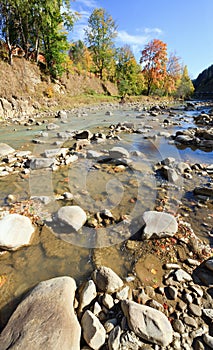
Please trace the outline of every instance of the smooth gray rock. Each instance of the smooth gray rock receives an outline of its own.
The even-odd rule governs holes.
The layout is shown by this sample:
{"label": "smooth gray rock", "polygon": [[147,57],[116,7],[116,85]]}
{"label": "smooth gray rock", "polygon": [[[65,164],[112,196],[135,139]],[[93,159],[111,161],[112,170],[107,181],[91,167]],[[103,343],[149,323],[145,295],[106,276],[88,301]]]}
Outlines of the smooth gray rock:
{"label": "smooth gray rock", "polygon": [[192,280],[191,274],[190,276],[186,271],[185,271],[181,269],[180,269],[176,271],[175,272],[174,274],[178,282],[183,282],[188,281],[188,282]]}
{"label": "smooth gray rock", "polygon": [[82,311],[84,307],[88,305],[94,300],[97,295],[96,287],[94,282],[92,281],[94,280],[90,280],[88,281],[87,281],[83,289],[81,290],[79,298],[79,310]]}
{"label": "smooth gray rock", "polygon": [[49,168],[54,164],[55,159],[53,158],[34,158],[32,159],[31,159],[30,163],[30,167],[32,170],[36,170],[40,169]]}
{"label": "smooth gray rock", "polygon": [[14,149],[10,146],[4,143],[0,143],[0,158],[8,155],[15,152],[15,149]]}
{"label": "smooth gray rock", "polygon": [[143,339],[155,344],[166,347],[172,342],[173,334],[173,330],[171,325],[169,321],[165,315],[161,312],[150,307],[143,305],[138,304],[132,301],[122,301],[121,306],[125,316],[127,317],[128,324],[130,329],[138,336]]}
{"label": "smooth gray rock", "polygon": [[104,292],[109,293],[113,293],[120,289],[122,286],[123,288],[123,282],[119,276],[111,269],[107,267],[103,266],[99,266],[92,274],[92,278],[94,281],[96,285],[98,290]]}
{"label": "smooth gray rock", "polygon": [[178,225],[176,220],[175,217],[170,214],[162,212],[152,211],[148,211],[144,213],[142,217],[145,224],[145,227],[142,234],[142,238],[144,239],[148,239],[152,238],[152,236],[159,238],[170,236],[172,236],[176,233],[178,229]]}
{"label": "smooth gray rock", "polygon": [[114,147],[110,150],[109,151],[109,156],[113,159],[128,158],[129,158],[129,153],[125,148],[121,147]]}
{"label": "smooth gray rock", "polygon": [[56,217],[60,224],[68,225],[69,226],[75,230],[78,231],[85,223],[87,219],[87,215],[86,214],[82,208],[78,206],[63,206],[65,207],[61,207],[58,211]]}
{"label": "smooth gray rock", "polygon": [[9,320],[0,337],[1,350],[5,350],[9,349],[20,350],[24,349],[37,350],[45,349],[50,350],[80,350],[80,326],[74,312],[73,305],[76,287],[75,281],[70,277],[65,276],[55,278],[39,283],[26,297],[19,305]]}
{"label": "smooth gray rock", "polygon": [[106,333],[106,332],[103,326],[100,322],[99,320],[91,311],[87,310],[83,315],[81,322],[82,327],[83,331],[83,336],[86,342],[92,349],[97,350],[105,343]]}
{"label": "smooth gray rock", "polygon": [[24,245],[28,245],[30,242],[32,235],[34,231],[34,228],[29,218],[25,216],[17,214],[8,214],[1,220],[0,221],[0,246],[9,250],[13,250],[18,248]]}

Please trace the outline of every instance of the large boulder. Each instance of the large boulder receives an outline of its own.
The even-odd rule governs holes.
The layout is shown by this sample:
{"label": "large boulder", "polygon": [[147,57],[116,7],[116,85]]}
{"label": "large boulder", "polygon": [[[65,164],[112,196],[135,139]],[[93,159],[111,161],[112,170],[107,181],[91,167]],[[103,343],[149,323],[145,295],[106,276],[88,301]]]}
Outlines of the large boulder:
{"label": "large boulder", "polygon": [[9,250],[13,250],[18,248],[24,245],[28,245],[30,242],[31,237],[34,231],[34,228],[32,224],[30,219],[28,217],[17,214],[8,214],[1,220],[0,221],[0,246]]}
{"label": "large boulder", "polygon": [[96,285],[98,290],[104,292],[109,293],[113,293],[120,289],[122,286],[123,288],[123,282],[119,276],[111,269],[107,267],[103,266],[100,266],[93,272],[92,277]]}
{"label": "large boulder", "polygon": [[82,208],[78,206],[64,206],[59,209],[56,216],[57,219],[59,224],[70,226],[73,229],[77,231],[84,225],[87,219],[87,215],[86,214]]}
{"label": "large boulder", "polygon": [[39,350],[43,349],[52,350],[56,350],[60,349],[67,350],[80,350],[80,335],[81,329],[74,312],[73,305],[76,287],[75,281],[70,277],[65,276],[55,278],[39,283],[25,298],[19,305],[9,320],[0,337],[1,350],[12,349],[22,349]]}
{"label": "large boulder", "polygon": [[126,300],[122,302],[121,306],[125,316],[126,316],[129,327],[136,335],[145,340],[158,345],[165,347],[169,345],[172,341],[173,335],[173,330],[171,325],[169,321],[165,315],[161,312],[155,309],[145,305],[141,305],[135,302]]}
{"label": "large boulder", "polygon": [[176,220],[175,217],[170,214],[162,212],[152,211],[146,211],[148,212],[144,212],[143,217],[142,217],[145,224],[145,226],[142,234],[142,238],[145,239],[149,239],[153,237],[161,238],[164,237],[172,236],[176,233],[178,229],[178,225]]}
{"label": "large boulder", "polygon": [[14,149],[10,146],[4,143],[0,143],[0,158],[1,158],[15,152],[15,149]]}

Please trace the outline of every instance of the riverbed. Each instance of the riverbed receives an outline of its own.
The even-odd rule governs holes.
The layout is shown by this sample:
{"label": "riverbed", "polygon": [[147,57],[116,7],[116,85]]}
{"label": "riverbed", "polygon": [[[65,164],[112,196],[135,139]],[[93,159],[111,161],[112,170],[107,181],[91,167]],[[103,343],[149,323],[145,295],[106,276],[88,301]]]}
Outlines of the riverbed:
{"label": "riverbed", "polygon": [[[37,123],[12,123],[0,128],[0,142],[6,143],[17,150],[30,150],[33,155],[39,156],[49,149],[68,147],[73,147],[75,140],[59,137],[59,133],[71,133],[88,129],[93,133],[107,134],[119,123],[132,123],[134,128],[141,132],[120,131],[115,138],[109,138],[101,142],[91,143],[79,153],[78,161],[54,171],[43,170],[36,174],[23,174],[18,172],[0,179],[0,207],[7,205],[6,199],[9,194],[15,195],[17,202],[13,207],[14,212],[23,212],[25,208],[39,215],[34,236],[30,245],[13,252],[2,252],[0,274],[5,280],[1,287],[0,305],[2,328],[23,294],[39,282],[53,277],[65,275],[72,276],[80,283],[90,274],[96,264],[101,263],[111,268],[124,278],[132,274],[132,267],[137,258],[131,252],[124,249],[124,242],[139,231],[140,227],[136,226],[133,231],[125,233],[125,224],[129,217],[137,217],[147,210],[154,210],[160,206],[164,210],[183,217],[191,224],[195,233],[212,245],[212,200],[204,204],[193,196],[193,189],[211,180],[211,176],[207,173],[194,175],[192,179],[181,177],[181,187],[171,186],[163,179],[155,176],[153,166],[171,156],[178,162],[209,165],[213,163],[213,151],[189,146],[176,146],[168,136],[179,130],[195,127],[193,117],[204,109],[206,113],[211,108],[202,103],[197,105],[196,110],[184,110],[184,106],[162,110],[155,116],[144,106],[130,104],[122,106],[116,105],[82,108],[78,111],[67,111],[67,118],[63,119],[53,117],[36,119]],[[50,217],[59,207],[70,204],[80,205],[93,218],[92,214],[107,209],[112,213],[114,219],[104,227],[89,226],[80,234],[61,239],[53,231]],[[106,162],[98,162],[96,158],[89,158],[83,155],[90,150],[106,155],[114,146],[124,148],[130,153],[133,164],[125,164],[125,171],[113,164]],[[31,196],[48,196],[54,198],[50,205],[46,206],[29,203]],[[161,196],[162,182],[168,199],[164,208],[162,205]],[[72,193],[74,197],[73,201],[66,201],[62,195],[66,192]],[[57,125],[55,130],[47,130],[50,123]],[[36,143],[32,140],[41,140],[44,142]]]}

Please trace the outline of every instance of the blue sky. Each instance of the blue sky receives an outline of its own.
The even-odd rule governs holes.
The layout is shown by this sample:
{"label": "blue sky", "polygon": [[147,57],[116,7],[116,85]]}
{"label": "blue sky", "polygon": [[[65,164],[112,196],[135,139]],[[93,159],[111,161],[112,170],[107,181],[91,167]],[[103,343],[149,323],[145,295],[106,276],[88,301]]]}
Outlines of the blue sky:
{"label": "blue sky", "polygon": [[71,8],[77,11],[81,14],[81,18],[74,26],[74,31],[70,34],[69,39],[74,41],[79,39],[84,40],[84,28],[86,27],[88,19],[94,8],[103,8],[112,16],[118,27],[118,35],[116,41],[116,46],[130,45],[138,62],[140,57],[140,53],[146,43],[155,38],[159,39],[166,43],[168,48],[168,53],[173,52],[180,57],[182,62],[187,65],[190,76],[193,79],[206,68],[213,64],[213,0],[116,0],[76,0],[71,3]]}

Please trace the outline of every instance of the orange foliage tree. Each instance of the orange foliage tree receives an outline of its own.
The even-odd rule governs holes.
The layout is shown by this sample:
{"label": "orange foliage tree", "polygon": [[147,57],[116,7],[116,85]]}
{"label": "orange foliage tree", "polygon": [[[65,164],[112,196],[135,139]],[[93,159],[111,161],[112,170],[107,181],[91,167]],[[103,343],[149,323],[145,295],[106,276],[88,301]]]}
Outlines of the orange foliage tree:
{"label": "orange foliage tree", "polygon": [[151,93],[154,88],[161,88],[164,83],[164,81],[167,75],[167,45],[160,40],[154,39],[146,45],[141,53],[142,55],[140,59],[140,63],[142,66],[142,70],[147,88],[147,96]]}

